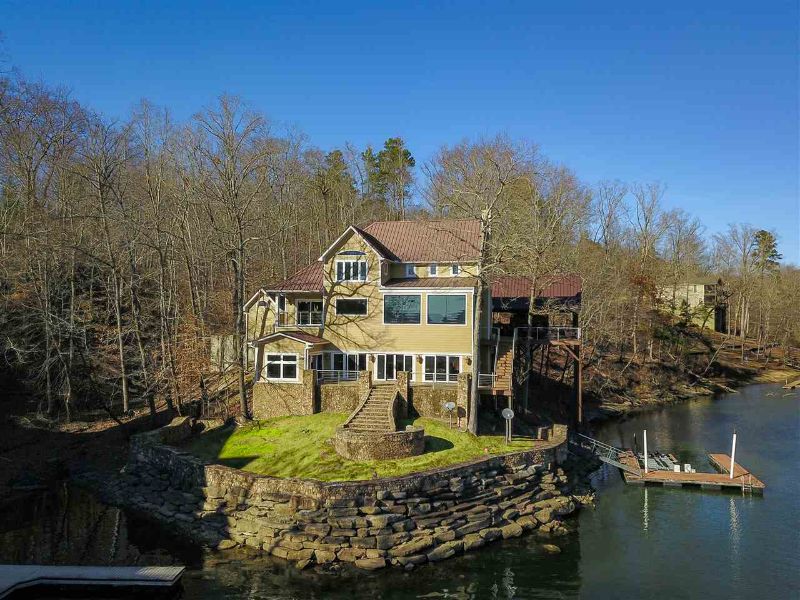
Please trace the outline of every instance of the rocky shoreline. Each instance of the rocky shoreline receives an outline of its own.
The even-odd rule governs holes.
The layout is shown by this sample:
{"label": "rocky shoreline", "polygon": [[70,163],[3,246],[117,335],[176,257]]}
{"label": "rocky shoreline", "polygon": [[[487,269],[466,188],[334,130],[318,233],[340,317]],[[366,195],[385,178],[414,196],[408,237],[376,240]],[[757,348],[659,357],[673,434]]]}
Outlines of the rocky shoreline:
{"label": "rocky shoreline", "polygon": [[559,552],[552,539],[569,534],[573,528],[564,521],[582,507],[594,504],[594,493],[584,482],[593,465],[575,458],[566,461],[565,442],[557,448],[562,464],[555,464],[555,452],[527,451],[400,478],[359,482],[326,483],[303,480],[282,480],[251,474],[217,465],[206,465],[176,449],[152,442],[155,432],[149,432],[133,445],[131,461],[117,478],[86,475],[80,480],[108,503],[121,506],[162,523],[195,542],[217,550],[246,547],[293,562],[299,568],[314,566],[328,569],[347,564],[370,571],[391,565],[409,570],[428,562],[437,562],[481,547],[491,542],[532,533],[548,544],[545,551]]}

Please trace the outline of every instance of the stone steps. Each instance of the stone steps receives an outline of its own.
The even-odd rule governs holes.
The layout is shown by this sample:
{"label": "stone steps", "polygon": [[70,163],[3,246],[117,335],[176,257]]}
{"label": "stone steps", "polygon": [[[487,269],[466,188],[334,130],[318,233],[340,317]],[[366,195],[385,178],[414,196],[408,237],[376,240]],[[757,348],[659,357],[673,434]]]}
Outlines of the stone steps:
{"label": "stone steps", "polygon": [[382,432],[391,431],[392,427],[392,420],[389,415],[390,403],[393,399],[396,392],[394,386],[377,386],[371,388],[368,398],[357,414],[350,419],[343,427],[355,431],[363,432],[378,431]]}

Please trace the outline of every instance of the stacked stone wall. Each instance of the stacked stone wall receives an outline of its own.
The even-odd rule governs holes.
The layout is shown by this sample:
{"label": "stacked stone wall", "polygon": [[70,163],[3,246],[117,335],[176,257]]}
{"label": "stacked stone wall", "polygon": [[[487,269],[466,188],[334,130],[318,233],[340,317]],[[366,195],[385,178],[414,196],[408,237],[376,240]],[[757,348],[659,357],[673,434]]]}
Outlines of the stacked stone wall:
{"label": "stacked stone wall", "polygon": [[314,563],[348,562],[369,570],[392,564],[410,569],[422,563],[439,561],[498,539],[513,537],[532,531],[545,536],[567,533],[561,518],[576,509],[576,497],[572,496],[566,476],[556,464],[566,456],[566,439],[555,440],[550,446],[479,460],[469,463],[401,477],[363,481],[329,482],[261,476],[220,465],[207,464],[178,448],[163,444],[162,438],[175,443],[190,430],[178,419],[171,428],[134,436],[124,477],[108,486],[109,499],[131,506],[152,517],[167,522],[204,543],[222,549],[242,544],[304,566]]}

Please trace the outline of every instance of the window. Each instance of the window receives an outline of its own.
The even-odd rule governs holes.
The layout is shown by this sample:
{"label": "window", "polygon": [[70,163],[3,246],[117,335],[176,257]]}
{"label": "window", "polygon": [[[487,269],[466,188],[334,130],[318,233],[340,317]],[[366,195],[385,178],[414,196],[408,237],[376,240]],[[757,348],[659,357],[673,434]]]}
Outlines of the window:
{"label": "window", "polygon": [[404,273],[405,277],[410,278],[415,278],[416,276],[416,272],[415,265],[413,264],[408,263],[404,265]]}
{"label": "window", "polygon": [[359,316],[367,315],[367,299],[337,299],[336,304],[336,311],[338,315]]}
{"label": "window", "polygon": [[298,301],[297,306],[297,325],[322,325],[322,301]]}
{"label": "window", "polygon": [[367,281],[367,261],[362,259],[363,260],[336,260],[336,277],[337,281]]}
{"label": "window", "polygon": [[466,295],[435,295],[429,294],[427,298],[427,324],[466,324]]}
{"label": "window", "polygon": [[456,382],[460,369],[461,356],[455,356],[437,355],[435,356],[426,356],[424,360],[424,381],[437,382]]}
{"label": "window", "polygon": [[437,264],[432,264],[430,265],[429,266],[429,275],[432,276],[437,276],[438,266]]}
{"label": "window", "polygon": [[330,370],[354,372],[359,371],[366,370],[367,360],[367,353],[362,353],[325,352],[322,356],[321,367],[325,370]]}
{"label": "window", "polygon": [[395,380],[397,371],[402,371],[413,372],[413,355],[391,354],[378,354],[376,357],[376,379],[381,380]]}
{"label": "window", "polygon": [[458,276],[460,273],[460,265],[454,263],[451,267],[451,274],[454,276]]}
{"label": "window", "polygon": [[269,380],[283,380],[298,381],[298,357],[294,354],[267,354],[263,371],[265,378]]}
{"label": "window", "polygon": [[419,324],[420,320],[421,300],[419,295],[384,295],[384,324]]}

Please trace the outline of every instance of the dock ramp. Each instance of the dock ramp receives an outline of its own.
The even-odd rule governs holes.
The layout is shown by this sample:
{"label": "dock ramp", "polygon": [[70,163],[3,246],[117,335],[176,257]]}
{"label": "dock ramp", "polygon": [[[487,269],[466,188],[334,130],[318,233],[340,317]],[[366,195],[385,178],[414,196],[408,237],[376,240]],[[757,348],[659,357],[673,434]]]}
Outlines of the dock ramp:
{"label": "dock ramp", "polygon": [[603,462],[635,475],[641,475],[641,470],[621,460],[623,455],[630,454],[626,451],[580,433],[571,433],[569,440],[570,448],[586,454],[590,454],[596,457]]}

